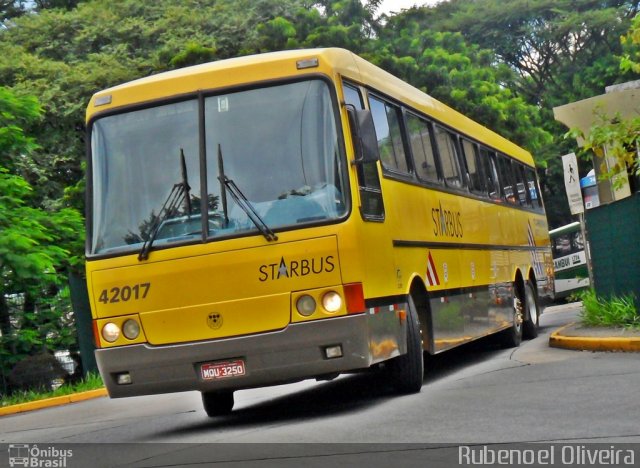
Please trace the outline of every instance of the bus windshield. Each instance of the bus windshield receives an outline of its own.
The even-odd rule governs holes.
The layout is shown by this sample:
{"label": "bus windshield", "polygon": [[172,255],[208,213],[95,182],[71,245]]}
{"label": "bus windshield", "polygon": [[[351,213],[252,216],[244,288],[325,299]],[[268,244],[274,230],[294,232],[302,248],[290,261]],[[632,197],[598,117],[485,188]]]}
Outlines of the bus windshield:
{"label": "bus windshield", "polygon": [[[91,135],[92,193],[91,240],[88,254],[101,254],[138,251],[151,240],[154,247],[197,241],[203,238],[225,238],[264,232],[263,223],[268,230],[293,228],[313,224],[331,222],[344,216],[348,207],[344,156],[338,141],[336,109],[326,82],[314,79],[204,97],[202,109],[197,98],[102,117],[93,122]],[[230,181],[248,204],[248,208],[234,196],[228,196]],[[206,220],[202,220],[202,207],[206,205]]]}

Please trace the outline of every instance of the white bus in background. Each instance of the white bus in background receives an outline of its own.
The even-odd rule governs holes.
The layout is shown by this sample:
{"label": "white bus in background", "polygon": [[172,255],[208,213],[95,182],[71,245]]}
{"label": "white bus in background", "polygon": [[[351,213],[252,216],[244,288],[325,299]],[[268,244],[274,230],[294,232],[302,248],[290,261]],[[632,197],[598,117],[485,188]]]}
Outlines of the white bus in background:
{"label": "white bus in background", "polygon": [[579,222],[574,222],[564,226],[554,229],[549,232],[552,248],[555,276],[555,299],[562,299],[572,294],[587,288],[590,286],[585,245]]}

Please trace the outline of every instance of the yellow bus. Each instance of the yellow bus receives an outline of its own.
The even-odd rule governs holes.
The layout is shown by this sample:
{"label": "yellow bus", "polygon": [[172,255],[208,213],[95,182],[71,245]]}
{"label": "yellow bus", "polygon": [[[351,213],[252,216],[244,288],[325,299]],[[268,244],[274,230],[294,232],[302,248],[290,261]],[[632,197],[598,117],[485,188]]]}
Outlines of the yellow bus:
{"label": "yellow bus", "polygon": [[150,76],[96,93],[88,105],[87,277],[100,372],[111,397],[199,390],[208,416],[221,415],[233,410],[233,391],[369,369],[379,370],[400,393],[420,392],[423,381],[425,352],[432,354],[499,332],[509,347],[537,334],[540,299],[553,291],[552,265],[546,218],[532,158],[528,152],[343,48],[277,52],[218,61]]}

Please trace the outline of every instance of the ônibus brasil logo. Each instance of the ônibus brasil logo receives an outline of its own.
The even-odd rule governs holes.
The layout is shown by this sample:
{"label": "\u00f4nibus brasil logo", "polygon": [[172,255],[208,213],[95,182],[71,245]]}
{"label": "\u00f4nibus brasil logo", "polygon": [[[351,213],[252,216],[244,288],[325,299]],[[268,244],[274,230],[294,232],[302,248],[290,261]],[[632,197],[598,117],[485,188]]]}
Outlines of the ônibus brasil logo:
{"label": "\u00f4nibus brasil logo", "polygon": [[73,451],[70,449],[60,449],[50,446],[43,448],[37,445],[23,444],[9,444],[8,448],[9,466],[13,468],[22,466],[27,467],[56,468],[63,468],[67,467],[67,460],[73,456]]}

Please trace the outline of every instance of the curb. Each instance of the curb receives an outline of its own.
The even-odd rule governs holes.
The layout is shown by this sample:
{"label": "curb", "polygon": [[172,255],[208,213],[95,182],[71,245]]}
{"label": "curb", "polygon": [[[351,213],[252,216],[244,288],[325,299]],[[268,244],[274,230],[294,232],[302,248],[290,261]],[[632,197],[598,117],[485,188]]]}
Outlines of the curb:
{"label": "curb", "polygon": [[562,335],[563,330],[575,324],[573,322],[562,327],[551,334],[549,340],[550,347],[576,350],[599,351],[626,352],[640,352],[640,337],[605,337],[583,336],[568,336]]}
{"label": "curb", "polygon": [[0,416],[13,414],[31,411],[39,409],[63,405],[100,397],[107,396],[108,394],[106,388],[102,388],[98,389],[77,393],[28,402],[4,407],[0,407]]}

